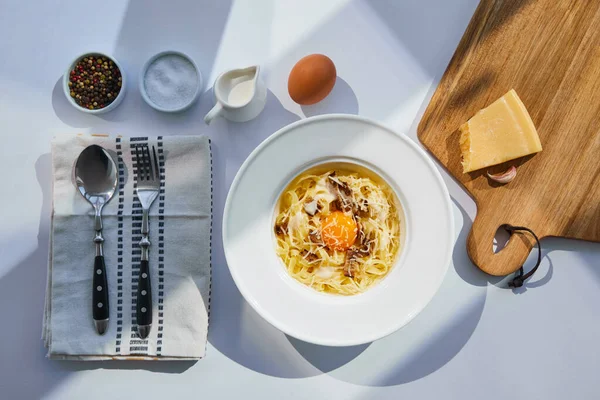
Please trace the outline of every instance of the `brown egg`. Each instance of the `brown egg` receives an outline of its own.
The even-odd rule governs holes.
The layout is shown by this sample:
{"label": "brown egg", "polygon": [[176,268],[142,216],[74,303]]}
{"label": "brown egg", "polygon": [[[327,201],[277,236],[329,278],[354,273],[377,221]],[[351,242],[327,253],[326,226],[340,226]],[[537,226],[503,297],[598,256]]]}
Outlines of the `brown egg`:
{"label": "brown egg", "polygon": [[320,54],[313,54],[300,59],[291,70],[288,81],[288,90],[291,97],[296,103],[303,105],[309,105],[314,104],[322,100],[330,93],[334,86],[336,81],[336,69],[334,64],[331,59],[324,55]]}

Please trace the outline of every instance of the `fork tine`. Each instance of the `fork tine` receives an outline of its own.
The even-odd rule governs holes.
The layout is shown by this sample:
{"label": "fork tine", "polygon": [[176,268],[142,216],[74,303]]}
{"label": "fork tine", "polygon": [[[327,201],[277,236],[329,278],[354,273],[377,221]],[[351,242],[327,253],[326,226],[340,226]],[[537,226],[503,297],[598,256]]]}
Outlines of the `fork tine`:
{"label": "fork tine", "polygon": [[145,155],[146,167],[148,176],[148,180],[154,181],[152,180],[156,179],[154,177],[154,172],[152,167],[151,158],[148,145],[147,147],[146,145],[144,149],[145,151]]}
{"label": "fork tine", "polygon": [[148,146],[144,144],[143,149],[144,161],[144,165],[146,177],[147,180],[151,180],[150,161],[149,159]]}
{"label": "fork tine", "polygon": [[136,159],[138,180],[143,181],[144,179],[143,164],[143,160],[140,151],[140,146],[135,146],[135,151]]}
{"label": "fork tine", "polygon": [[153,148],[154,164],[154,168],[156,172],[156,176],[155,174],[157,180],[160,181],[160,171],[158,159],[154,145]]}
{"label": "fork tine", "polygon": [[142,173],[144,177],[144,180],[148,180],[147,167],[147,161],[145,151],[145,147],[143,144],[140,149],[142,160]]}

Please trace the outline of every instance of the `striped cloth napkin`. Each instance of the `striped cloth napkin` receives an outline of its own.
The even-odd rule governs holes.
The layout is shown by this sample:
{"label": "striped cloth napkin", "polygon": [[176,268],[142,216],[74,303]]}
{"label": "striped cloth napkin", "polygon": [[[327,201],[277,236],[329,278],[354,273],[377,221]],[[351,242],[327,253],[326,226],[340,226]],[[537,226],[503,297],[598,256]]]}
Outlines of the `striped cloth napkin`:
{"label": "striped cloth napkin", "polygon": [[[47,289],[42,338],[48,350],[48,357],[55,359],[98,360],[115,359],[190,360],[202,358],[205,354],[208,326],[211,277],[212,171],[210,140],[200,136],[112,138],[105,136],[64,135],[54,139],[52,145],[53,173],[53,202]],[[95,249],[92,240],[94,236],[93,207],[77,192],[72,179],[73,167],[81,151],[90,144],[98,144],[112,154],[118,168],[118,190],[103,211],[104,252],[109,290],[109,324],[105,335],[97,335],[92,321],[92,278]],[[136,144],[147,144],[156,148],[161,170],[161,192],[150,211],[150,265],[153,301],[153,326],[148,339],[141,339],[136,335],[135,306],[140,254],[141,209],[135,191],[136,178],[132,164]]]}

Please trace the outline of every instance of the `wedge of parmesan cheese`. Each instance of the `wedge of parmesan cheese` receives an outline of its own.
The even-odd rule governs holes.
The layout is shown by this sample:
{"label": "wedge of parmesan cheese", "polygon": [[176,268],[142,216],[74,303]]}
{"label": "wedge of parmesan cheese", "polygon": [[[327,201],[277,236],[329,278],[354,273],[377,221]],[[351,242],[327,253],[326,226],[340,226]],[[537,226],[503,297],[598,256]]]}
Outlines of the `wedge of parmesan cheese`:
{"label": "wedge of parmesan cheese", "polygon": [[515,91],[510,91],[490,105],[480,111],[467,122],[460,127],[460,147],[462,155],[463,172],[466,173],[498,164],[535,153],[540,152],[542,148],[538,134],[529,113]]}

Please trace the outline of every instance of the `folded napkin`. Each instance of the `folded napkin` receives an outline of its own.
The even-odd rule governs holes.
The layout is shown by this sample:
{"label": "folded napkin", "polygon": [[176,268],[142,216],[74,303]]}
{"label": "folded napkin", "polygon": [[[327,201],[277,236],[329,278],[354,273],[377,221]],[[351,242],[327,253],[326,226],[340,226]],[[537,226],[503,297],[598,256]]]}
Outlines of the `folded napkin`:
{"label": "folded napkin", "polygon": [[[126,359],[178,360],[200,359],[206,353],[211,278],[212,168],[210,141],[205,137],[143,137],[127,138],[96,136],[71,135],[54,138],[52,145],[53,173],[53,202],[47,292],[42,336],[50,358],[85,360]],[[94,239],[93,207],[77,192],[72,179],[73,167],[81,151],[90,144],[98,144],[112,154],[118,168],[119,178],[118,190],[103,211],[104,251],[109,291],[109,325],[104,335],[97,335],[92,320],[92,279],[95,250]],[[156,148],[161,168],[161,193],[152,205],[150,212],[150,264],[153,302],[153,326],[147,339],[138,338],[134,324],[137,275],[139,269],[141,216],[134,185],[136,179],[132,165],[132,152],[137,144],[147,144]]]}

